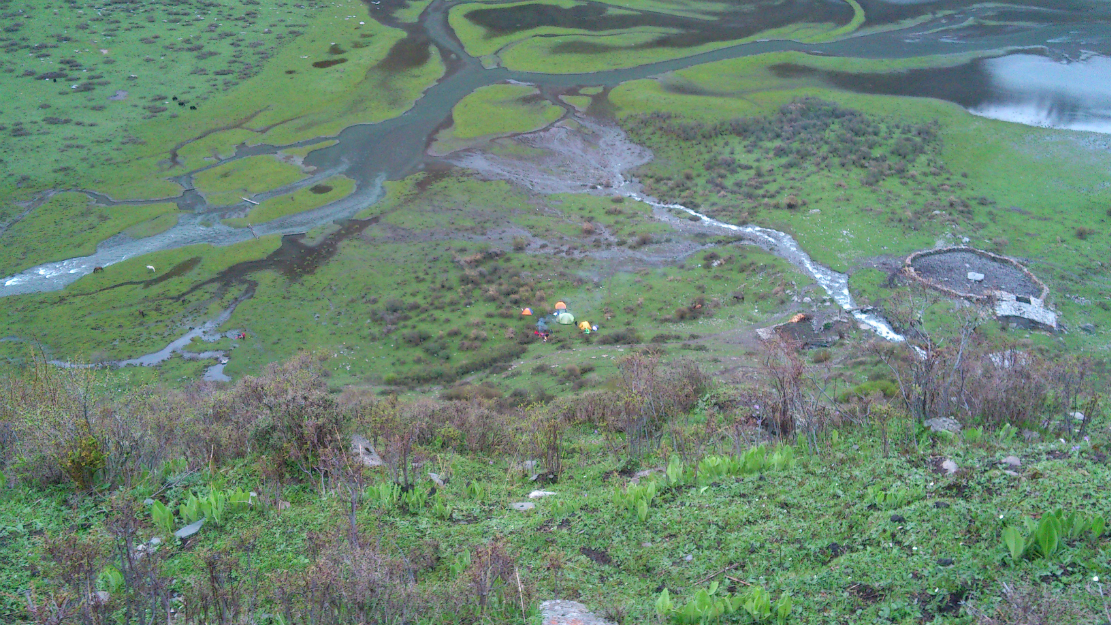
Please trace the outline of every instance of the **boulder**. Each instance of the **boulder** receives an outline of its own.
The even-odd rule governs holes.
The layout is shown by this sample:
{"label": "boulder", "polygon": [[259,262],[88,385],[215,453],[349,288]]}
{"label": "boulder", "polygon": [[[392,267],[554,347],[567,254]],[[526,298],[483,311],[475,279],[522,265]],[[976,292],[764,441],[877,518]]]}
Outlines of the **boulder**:
{"label": "boulder", "polygon": [[383,462],[369,441],[365,438],[358,435],[354,435],[351,440],[353,453],[361,460],[364,466],[371,467],[382,466]]}
{"label": "boulder", "polygon": [[1014,470],[1019,468],[1021,466],[1021,462],[1019,458],[1015,456],[1010,455],[1003,460],[1003,464]]}
{"label": "boulder", "polygon": [[952,418],[941,417],[925,420],[924,425],[930,428],[934,432],[946,431],[954,433],[959,432],[962,428],[961,424]]}
{"label": "boulder", "polygon": [[597,616],[586,608],[586,606],[578,602],[562,600],[551,600],[541,603],[540,608],[542,625],[616,625],[612,622]]}
{"label": "boulder", "polygon": [[975,282],[980,282],[985,279],[985,275],[981,273],[970,271],[967,275],[968,280]]}

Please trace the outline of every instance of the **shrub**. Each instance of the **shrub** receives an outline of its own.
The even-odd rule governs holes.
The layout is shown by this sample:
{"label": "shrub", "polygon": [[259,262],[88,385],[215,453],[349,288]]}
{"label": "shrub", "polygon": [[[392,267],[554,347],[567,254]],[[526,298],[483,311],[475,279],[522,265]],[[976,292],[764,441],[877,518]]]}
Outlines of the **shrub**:
{"label": "shrub", "polygon": [[832,359],[832,354],[829,350],[825,349],[819,349],[812,353],[811,359],[812,363],[819,364],[823,363],[828,362]]}
{"label": "shrub", "polygon": [[441,399],[452,401],[470,401],[476,399],[496,399],[502,397],[502,393],[497,389],[490,386],[484,385],[465,384],[445,389],[441,394]]}
{"label": "shrub", "polygon": [[606,345],[618,344],[633,345],[640,344],[642,340],[639,334],[632,327],[610,332],[598,336],[597,341],[599,344]]}
{"label": "shrub", "polygon": [[635,353],[619,361],[619,377],[616,390],[618,403],[614,410],[610,427],[624,433],[628,457],[632,460],[639,457],[659,441],[662,425],[670,418],[688,412],[705,392],[709,385],[709,380],[696,364],[685,360],[677,362],[666,368],[660,366],[659,355]]}
{"label": "shrub", "polygon": [[[280,463],[286,463],[290,471],[309,477],[320,470],[321,455],[324,450],[335,445],[345,445],[341,435],[347,431],[344,415],[329,392],[325,381],[321,358],[310,354],[301,354],[285,362],[270,364],[260,377],[247,376],[224,399],[226,408],[231,410],[231,420],[240,428],[250,433],[250,439]],[[243,455],[247,449],[233,450],[236,455]]]}

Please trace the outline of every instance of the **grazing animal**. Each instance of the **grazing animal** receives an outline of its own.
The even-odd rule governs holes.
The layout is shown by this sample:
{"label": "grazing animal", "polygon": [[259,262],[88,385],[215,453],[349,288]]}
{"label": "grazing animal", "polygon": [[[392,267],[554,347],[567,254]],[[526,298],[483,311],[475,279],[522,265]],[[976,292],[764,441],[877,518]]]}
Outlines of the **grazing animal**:
{"label": "grazing animal", "polygon": [[152,273],[156,271],[155,267],[151,265],[147,265],[146,267],[148,271],[152,272]]}
{"label": "grazing animal", "polygon": [[93,273],[102,273],[104,270],[104,268],[100,266],[95,266],[93,269]]}

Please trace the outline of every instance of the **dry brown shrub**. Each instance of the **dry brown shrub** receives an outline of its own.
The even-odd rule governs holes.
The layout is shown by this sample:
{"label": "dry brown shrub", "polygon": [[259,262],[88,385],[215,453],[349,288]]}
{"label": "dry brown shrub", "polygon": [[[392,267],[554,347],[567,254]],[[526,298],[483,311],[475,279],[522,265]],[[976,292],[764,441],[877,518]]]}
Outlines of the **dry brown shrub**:
{"label": "dry brown shrub", "polygon": [[709,380],[695,363],[686,360],[677,362],[667,367],[661,366],[659,354],[644,352],[634,353],[618,362],[619,373],[616,392],[617,403],[609,424],[611,429],[625,433],[625,448],[630,460],[641,456],[659,441],[663,426],[669,419],[689,411],[708,388]]}
{"label": "dry brown shrub", "polygon": [[520,606],[523,619],[526,605],[531,605],[533,592],[531,587],[522,580],[515,560],[508,552],[505,542],[499,538],[486,544],[475,548],[471,556],[471,564],[461,576],[477,606],[480,617],[486,617],[492,598],[499,598],[498,604],[508,606]]}
{"label": "dry brown shrub", "polygon": [[323,450],[335,445],[343,445],[346,426],[342,412],[329,392],[324,377],[321,357],[303,352],[284,362],[269,365],[261,376],[244,378],[214,406],[214,412],[224,409],[223,420],[233,424],[249,438],[233,440],[244,445],[241,450],[233,446],[228,451],[237,456],[246,455],[253,446],[290,467],[290,471],[309,478],[321,470],[319,464]]}
{"label": "dry brown shrub", "polygon": [[1107,598],[1102,598],[1102,614],[1084,605],[1075,592],[1067,592],[1044,585],[1035,586],[1027,584],[1011,585],[1003,582],[1000,601],[993,605],[986,605],[986,601],[966,606],[966,611],[975,618],[978,625],[1055,625],[1069,623],[1099,623],[1107,620],[1110,608]]}
{"label": "dry brown shrub", "polygon": [[300,571],[284,571],[271,576],[272,595],[287,623],[315,623],[319,625],[336,625],[354,623],[415,623],[419,617],[427,616],[438,610],[433,596],[422,591],[416,582],[415,571],[403,553],[390,554],[372,537],[363,537],[355,544],[329,541],[318,535],[310,537],[309,553],[312,560],[309,566]]}
{"label": "dry brown shrub", "polygon": [[615,416],[618,404],[617,397],[612,391],[589,391],[568,396],[562,397],[555,403],[554,408],[562,412],[564,420],[573,425],[586,424],[595,427],[607,423]]}

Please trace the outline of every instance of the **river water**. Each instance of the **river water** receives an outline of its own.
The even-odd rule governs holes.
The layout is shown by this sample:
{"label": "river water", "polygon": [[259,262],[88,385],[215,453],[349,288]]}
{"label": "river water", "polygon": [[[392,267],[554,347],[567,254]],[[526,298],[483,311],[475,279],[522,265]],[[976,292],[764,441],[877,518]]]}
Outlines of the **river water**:
{"label": "river water", "polygon": [[[925,70],[883,75],[852,75],[784,67],[784,75],[805,75],[854,91],[936,97],[957,102],[975,114],[1029,124],[1109,133],[1109,36],[1106,17],[1079,21],[1074,13],[1060,23],[1043,18],[1006,28],[971,27],[992,8],[955,2],[951,10],[904,29],[863,35],[826,44],[803,44],[787,41],[760,41],[737,45],[679,59],[589,74],[544,74],[484,67],[480,60],[467,55],[447,24],[448,4],[435,0],[415,25],[404,25],[414,43],[432,42],[445,60],[448,72],[403,115],[380,123],[351,126],[339,133],[336,144],[310,153],[304,163],[317,168],[313,178],[251,198],[256,202],[340,173],[357,180],[354,194],[325,206],[246,229],[223,226],[218,220],[230,211],[248,207],[209,207],[193,189],[191,174],[178,179],[187,190],[175,200],[186,211],[178,225],[158,235],[141,239],[117,236],[102,242],[94,254],[41,265],[0,280],[0,297],[61,289],[100,266],[105,266],[148,253],[202,243],[223,246],[270,234],[299,234],[317,226],[347,219],[382,198],[382,181],[400,179],[422,169],[430,159],[425,151],[430,139],[445,122],[455,104],[477,88],[509,80],[551,88],[615,85],[715,61],[786,50],[833,56],[890,59],[1009,50],[1026,52],[977,60],[941,70]],[[740,226],[718,222],[684,207],[674,207],[696,215],[709,227],[742,230],[754,237],[767,237],[774,252],[777,248],[812,275],[844,308],[852,309],[844,276],[813,263],[787,234],[754,226]],[[883,321],[855,312],[859,320],[887,338],[899,338]],[[239,150],[232,160],[250,155],[275,153],[284,146],[255,146]],[[872,5],[889,5],[897,14],[906,0],[873,0]],[[97,203],[114,204],[110,198],[89,194]]]}

